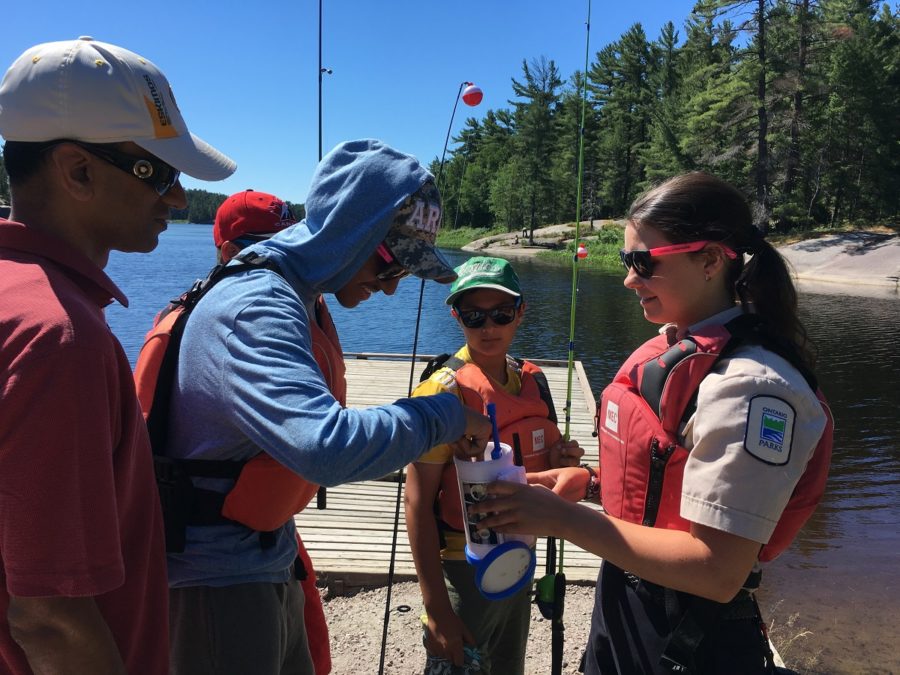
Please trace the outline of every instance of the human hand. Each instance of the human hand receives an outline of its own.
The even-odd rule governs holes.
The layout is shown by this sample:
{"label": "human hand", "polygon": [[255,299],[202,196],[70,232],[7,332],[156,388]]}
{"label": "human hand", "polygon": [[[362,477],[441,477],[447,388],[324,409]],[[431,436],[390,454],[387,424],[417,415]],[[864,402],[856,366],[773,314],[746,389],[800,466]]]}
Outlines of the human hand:
{"label": "human hand", "polygon": [[426,616],[424,643],[428,654],[450,661],[456,666],[463,666],[465,662],[464,648],[466,644],[472,645],[476,644],[471,633],[456,613],[448,608],[442,611],[429,611]]}
{"label": "human hand", "polygon": [[464,436],[450,444],[456,456],[462,459],[473,457],[481,458],[488,442],[492,436],[492,425],[489,418],[467,407],[463,407],[466,420],[466,425]]}
{"label": "human hand", "polygon": [[538,536],[559,536],[570,516],[572,509],[577,507],[542,485],[525,485],[504,481],[496,481],[486,486],[489,499],[470,505],[467,510],[469,514],[485,514],[485,518],[479,521],[480,525],[498,532],[514,534],[530,534]]}
{"label": "human hand", "polygon": [[577,440],[571,439],[566,441],[561,438],[549,448],[549,461],[551,468],[566,467],[575,467],[579,466],[580,461],[585,452],[580,446]]}
{"label": "human hand", "polygon": [[587,491],[590,474],[580,466],[550,469],[545,471],[526,473],[526,479],[529,484],[543,486],[571,502],[577,502],[583,499]]}

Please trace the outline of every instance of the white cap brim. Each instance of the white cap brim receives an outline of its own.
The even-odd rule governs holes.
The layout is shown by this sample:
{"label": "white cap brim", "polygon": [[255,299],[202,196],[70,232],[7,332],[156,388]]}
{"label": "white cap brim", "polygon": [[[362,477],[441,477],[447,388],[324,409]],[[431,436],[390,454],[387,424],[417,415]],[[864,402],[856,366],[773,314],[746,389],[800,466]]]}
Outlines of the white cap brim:
{"label": "white cap brim", "polygon": [[192,133],[173,138],[161,139],[138,139],[133,142],[183,173],[201,180],[215,181],[224,179],[233,174],[236,169],[236,163],[225,155]]}

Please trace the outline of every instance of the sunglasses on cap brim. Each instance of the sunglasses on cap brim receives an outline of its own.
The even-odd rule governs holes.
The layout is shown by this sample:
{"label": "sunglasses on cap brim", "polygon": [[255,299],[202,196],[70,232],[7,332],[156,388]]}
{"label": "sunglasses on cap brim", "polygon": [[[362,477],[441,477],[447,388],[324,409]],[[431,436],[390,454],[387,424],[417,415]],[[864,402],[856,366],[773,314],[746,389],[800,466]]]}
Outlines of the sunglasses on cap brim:
{"label": "sunglasses on cap brim", "polygon": [[501,326],[507,325],[514,321],[516,317],[522,301],[522,297],[518,297],[513,304],[505,304],[488,310],[474,309],[464,310],[455,305],[453,307],[453,314],[460,319],[463,325],[467,328],[480,328],[485,325],[488,318],[496,325]]}
{"label": "sunglasses on cap brim", "polygon": [[619,252],[621,261],[626,270],[634,269],[635,273],[640,277],[650,279],[653,275],[653,269],[655,264],[652,258],[678,254],[696,252],[701,250],[711,243],[719,244],[728,258],[737,259],[737,253],[720,242],[714,242],[707,240],[698,241],[676,244],[644,250],[637,250],[627,251],[622,248]]}
{"label": "sunglasses on cap brim", "polygon": [[375,249],[381,260],[388,266],[375,276],[378,281],[387,282],[402,278],[411,274],[396,258],[387,246],[383,242]]}

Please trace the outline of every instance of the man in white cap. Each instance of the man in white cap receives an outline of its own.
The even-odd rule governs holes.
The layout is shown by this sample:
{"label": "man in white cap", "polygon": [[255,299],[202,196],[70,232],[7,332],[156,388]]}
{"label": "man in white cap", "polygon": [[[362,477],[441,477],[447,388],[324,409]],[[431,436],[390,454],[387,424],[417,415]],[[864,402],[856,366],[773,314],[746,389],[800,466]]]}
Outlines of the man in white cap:
{"label": "man in white cap", "polygon": [[0,127],[11,194],[10,219],[0,219],[0,556],[0,672],[166,673],[168,669],[167,593],[162,521],[147,432],[133,388],[129,364],[120,344],[107,328],[102,309],[114,299],[126,305],[128,301],[103,271],[111,250],[150,252],[166,226],[170,209],[187,206],[180,171],[200,179],[222,180],[234,172],[235,163],[188,132],[166,79],[153,63],[123,48],[86,38],[41,44],[27,50],[11,66],[0,84]]}

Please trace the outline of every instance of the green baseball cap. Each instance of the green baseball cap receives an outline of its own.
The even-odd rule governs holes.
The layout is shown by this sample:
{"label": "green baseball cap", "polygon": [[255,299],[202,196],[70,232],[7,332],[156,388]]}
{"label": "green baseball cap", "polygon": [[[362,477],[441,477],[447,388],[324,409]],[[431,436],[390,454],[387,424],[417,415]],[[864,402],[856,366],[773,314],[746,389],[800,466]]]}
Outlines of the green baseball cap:
{"label": "green baseball cap", "polygon": [[480,288],[486,288],[499,290],[516,297],[522,297],[518,276],[509,262],[501,258],[478,256],[469,259],[454,270],[458,276],[451,286],[449,295],[446,300],[446,304],[453,305],[464,292]]}

